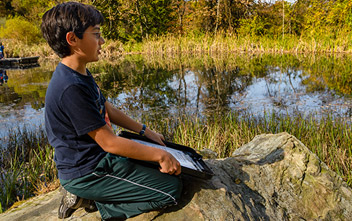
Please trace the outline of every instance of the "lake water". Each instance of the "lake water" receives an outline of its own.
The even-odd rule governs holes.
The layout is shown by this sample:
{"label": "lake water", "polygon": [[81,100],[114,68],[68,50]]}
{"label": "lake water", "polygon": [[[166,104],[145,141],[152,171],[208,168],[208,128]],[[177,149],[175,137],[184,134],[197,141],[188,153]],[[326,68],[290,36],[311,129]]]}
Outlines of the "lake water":
{"label": "lake water", "polygon": [[[120,58],[113,61],[100,61],[89,66],[91,71],[106,97],[120,108],[136,117],[145,112],[155,118],[166,118],[171,114],[193,114],[206,115],[214,112],[223,113],[230,111],[250,112],[256,115],[261,115],[265,112],[275,111],[279,113],[292,115],[299,114],[307,115],[312,114],[319,116],[327,114],[350,121],[352,114],[352,61],[350,56],[314,56],[292,55],[233,55],[229,54],[218,56],[195,56],[157,57],[137,55]],[[7,69],[8,81],[0,86],[0,135],[4,139],[9,129],[24,125],[36,127],[44,123],[43,118],[45,92],[57,62],[41,62],[40,67],[28,69]]]}

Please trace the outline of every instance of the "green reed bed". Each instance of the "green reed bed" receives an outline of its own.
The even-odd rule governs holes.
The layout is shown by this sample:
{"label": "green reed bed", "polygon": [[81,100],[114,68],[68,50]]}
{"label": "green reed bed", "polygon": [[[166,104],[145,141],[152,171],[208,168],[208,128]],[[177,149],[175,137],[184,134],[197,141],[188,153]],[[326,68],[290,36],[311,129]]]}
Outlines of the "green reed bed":
{"label": "green reed bed", "polygon": [[[308,116],[294,116],[272,113],[266,113],[262,116],[256,116],[248,113],[232,112],[226,114],[220,113],[203,116],[188,114],[177,115],[165,117],[151,115],[138,117],[151,128],[164,134],[167,140],[189,146],[199,150],[206,148],[213,149],[221,158],[231,156],[233,151],[252,140],[257,134],[288,132],[300,140],[325,163],[348,183],[352,187],[352,129],[351,124],[342,120],[337,120],[329,116],[318,118],[312,115]],[[25,199],[41,192],[48,191],[58,187],[57,171],[53,159],[54,149],[48,145],[43,129],[39,128],[32,131],[25,129],[19,129],[11,132],[9,136],[9,145],[6,149],[2,149],[1,170],[0,184],[2,193],[0,198],[1,210],[5,210],[18,200]]]}
{"label": "green reed bed", "polygon": [[48,145],[46,136],[42,128],[39,128],[31,130],[25,127],[9,131],[7,138],[6,145],[1,148],[0,169],[1,173],[0,180],[0,189],[1,193],[0,198],[0,212],[4,211],[14,204],[17,201],[28,198],[42,192],[49,191],[58,187],[56,166],[53,160],[54,151],[52,147]]}
{"label": "green reed bed", "polygon": [[325,163],[338,174],[352,187],[352,129],[351,124],[344,121],[334,119],[330,116],[322,117],[320,120],[313,116],[292,116],[266,113],[263,117],[254,116],[250,114],[228,113],[227,115],[217,114],[208,117],[188,116],[182,116],[163,124],[166,126],[154,125],[156,129],[164,132],[170,140],[200,150],[204,148],[209,148],[216,152],[219,157],[229,157],[238,148],[252,140],[256,135],[266,133],[275,133],[286,132],[296,137],[300,140]]}

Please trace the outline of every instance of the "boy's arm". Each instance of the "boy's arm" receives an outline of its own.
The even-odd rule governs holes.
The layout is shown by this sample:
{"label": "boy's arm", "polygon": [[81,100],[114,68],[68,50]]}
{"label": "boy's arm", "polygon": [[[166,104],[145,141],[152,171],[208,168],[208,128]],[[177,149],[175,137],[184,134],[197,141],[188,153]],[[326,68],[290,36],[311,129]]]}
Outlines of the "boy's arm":
{"label": "boy's arm", "polygon": [[104,126],[88,133],[90,137],[92,137],[104,151],[117,155],[139,160],[150,161],[159,163],[161,172],[171,174],[179,175],[181,172],[181,167],[179,162],[169,153],[163,150],[156,148],[144,145],[122,137],[115,135],[108,125],[104,125]]}
{"label": "boy's arm", "polygon": [[[109,116],[111,122],[119,126],[138,133],[142,130],[143,125],[137,122],[129,117],[120,110],[114,107],[110,102],[106,101],[105,104],[106,110]],[[166,145],[161,140],[165,140],[163,135],[162,135],[151,130],[147,127],[144,134],[145,136],[161,145]]]}

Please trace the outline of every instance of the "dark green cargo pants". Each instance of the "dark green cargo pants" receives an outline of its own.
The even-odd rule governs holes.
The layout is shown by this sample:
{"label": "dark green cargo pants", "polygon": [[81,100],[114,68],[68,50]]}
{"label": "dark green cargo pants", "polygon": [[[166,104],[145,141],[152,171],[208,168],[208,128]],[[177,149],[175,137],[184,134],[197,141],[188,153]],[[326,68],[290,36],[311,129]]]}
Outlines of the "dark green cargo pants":
{"label": "dark green cargo pants", "polygon": [[68,191],[80,197],[95,201],[101,215],[102,219],[117,218],[128,218],[152,210],[160,209],[171,205],[175,205],[181,194],[182,184],[180,177],[162,173],[159,170],[140,164],[136,161],[111,154],[107,154],[99,163],[92,174],[72,180],[60,180],[63,187]]}

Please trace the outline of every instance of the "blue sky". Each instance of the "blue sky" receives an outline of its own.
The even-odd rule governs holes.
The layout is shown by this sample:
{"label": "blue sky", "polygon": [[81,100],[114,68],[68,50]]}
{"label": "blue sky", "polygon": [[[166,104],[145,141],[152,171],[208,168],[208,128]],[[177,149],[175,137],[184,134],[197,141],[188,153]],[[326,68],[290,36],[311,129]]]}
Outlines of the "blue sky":
{"label": "blue sky", "polygon": [[[263,0],[266,2],[270,2],[281,1],[283,0]],[[291,2],[292,3],[296,1],[297,0],[286,0],[284,1]]]}

